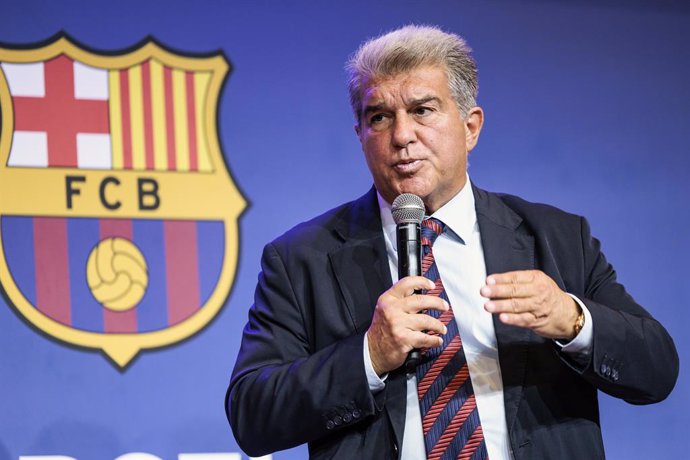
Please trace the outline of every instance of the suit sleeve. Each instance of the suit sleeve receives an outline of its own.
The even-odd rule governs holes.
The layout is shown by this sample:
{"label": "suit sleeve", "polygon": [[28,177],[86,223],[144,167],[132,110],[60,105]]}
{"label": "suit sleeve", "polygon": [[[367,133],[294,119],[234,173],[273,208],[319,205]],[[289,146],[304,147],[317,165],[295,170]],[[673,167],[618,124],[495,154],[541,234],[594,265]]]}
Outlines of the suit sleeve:
{"label": "suit sleeve", "polygon": [[573,366],[589,382],[608,394],[634,404],[651,404],[665,399],[674,387],[679,371],[678,355],[672,339],[664,327],[633,299],[617,281],[615,272],[600,250],[599,241],[591,236],[589,226],[585,219],[581,219],[582,248],[584,257],[584,294],[581,299],[592,315],[593,333],[592,352],[587,362]]}
{"label": "suit sleeve", "polygon": [[[261,272],[255,295],[255,303],[250,310],[239,353],[226,397],[226,411],[236,439],[243,450],[250,455],[257,456],[284,449],[327,436],[339,430],[357,423],[380,410],[377,402],[386,395],[377,394],[375,399],[368,387],[363,360],[363,333],[353,334],[315,351],[310,334],[311,323],[309,308],[299,303],[295,291],[301,284],[292,281],[281,256],[270,243],[264,250]],[[326,306],[316,305],[312,307],[327,312]]]}

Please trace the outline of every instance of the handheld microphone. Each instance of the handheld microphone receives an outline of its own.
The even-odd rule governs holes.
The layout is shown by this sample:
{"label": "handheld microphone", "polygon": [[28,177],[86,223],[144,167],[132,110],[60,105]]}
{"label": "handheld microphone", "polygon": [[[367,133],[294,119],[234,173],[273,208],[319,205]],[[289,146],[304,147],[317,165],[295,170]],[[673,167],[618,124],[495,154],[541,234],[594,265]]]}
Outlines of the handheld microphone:
{"label": "handheld microphone", "polygon": [[[403,193],[392,202],[392,213],[396,226],[397,251],[398,255],[398,279],[408,276],[421,276],[421,225],[425,212],[425,207],[421,198],[411,193]],[[404,364],[406,372],[413,372],[421,359],[421,353],[419,349],[413,349],[409,354]]]}

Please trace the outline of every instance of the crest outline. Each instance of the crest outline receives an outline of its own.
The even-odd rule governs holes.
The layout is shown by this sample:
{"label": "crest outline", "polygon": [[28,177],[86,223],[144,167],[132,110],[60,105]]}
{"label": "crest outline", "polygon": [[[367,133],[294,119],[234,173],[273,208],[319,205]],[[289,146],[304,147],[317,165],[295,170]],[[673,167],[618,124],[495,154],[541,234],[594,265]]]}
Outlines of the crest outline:
{"label": "crest outline", "polygon": [[[150,36],[126,50],[114,51],[102,51],[89,48],[77,42],[64,33],[60,33],[40,45],[0,45],[0,62],[20,63],[43,62],[61,55],[98,69],[111,70],[127,69],[152,59],[158,60],[165,65],[190,71],[210,73],[209,85],[205,95],[204,129],[212,170],[187,173],[176,171],[122,170],[117,172],[118,177],[135,179],[143,174],[154,178],[170,190],[176,190],[167,201],[180,202],[144,215],[130,206],[107,212],[90,202],[72,212],[61,211],[56,200],[41,204],[8,198],[18,185],[32,176],[38,177],[30,183],[47,181],[49,187],[58,183],[68,170],[61,168],[48,168],[40,169],[8,166],[14,122],[11,93],[4,72],[0,71],[0,197],[0,223],[6,216],[61,216],[66,217],[139,219],[143,217],[170,220],[222,220],[225,240],[222,265],[218,279],[210,295],[195,313],[183,321],[160,330],[132,333],[107,333],[84,331],[61,323],[39,311],[23,294],[10,271],[4,248],[3,234],[0,228],[0,280],[5,297],[22,319],[49,337],[74,346],[100,350],[121,369],[125,368],[140,351],[171,346],[193,336],[209,325],[223,307],[232,290],[239,261],[239,220],[248,204],[233,178],[221,148],[217,123],[220,98],[231,67],[222,51],[204,54],[182,53],[164,46]],[[101,181],[114,171],[80,169],[79,173],[95,184]],[[222,195],[225,206],[198,206],[196,198]],[[185,200],[183,190],[196,190],[200,188],[200,192]]]}

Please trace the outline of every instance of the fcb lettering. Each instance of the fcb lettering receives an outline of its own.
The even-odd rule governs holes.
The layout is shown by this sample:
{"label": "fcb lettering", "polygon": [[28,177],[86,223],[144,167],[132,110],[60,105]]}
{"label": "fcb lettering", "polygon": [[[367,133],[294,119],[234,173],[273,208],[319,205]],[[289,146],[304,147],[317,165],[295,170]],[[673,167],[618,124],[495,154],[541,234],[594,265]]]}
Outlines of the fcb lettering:
{"label": "fcb lettering", "polygon": [[[152,178],[141,177],[136,178],[138,206],[139,210],[154,210],[158,208],[160,204],[160,198],[158,192],[158,183]],[[106,188],[111,188],[110,185],[119,188],[121,182],[116,176],[105,176],[98,187],[98,194],[102,205],[105,209],[114,210],[118,209],[122,203],[117,199],[108,199],[106,193]],[[74,196],[81,195],[81,187],[77,184],[82,183],[86,183],[86,176],[65,175],[66,209],[72,209],[74,205]]]}
{"label": "fcb lettering", "polygon": [[230,176],[221,152],[216,129],[218,98],[230,65],[222,55],[186,56],[169,51],[151,40],[126,53],[93,53],[64,36],[42,46],[0,49],[0,283],[17,312],[41,331],[70,344],[101,350],[122,369],[142,350],[173,344],[201,330],[220,310],[231,288],[236,269],[239,240],[238,220],[246,204]]}

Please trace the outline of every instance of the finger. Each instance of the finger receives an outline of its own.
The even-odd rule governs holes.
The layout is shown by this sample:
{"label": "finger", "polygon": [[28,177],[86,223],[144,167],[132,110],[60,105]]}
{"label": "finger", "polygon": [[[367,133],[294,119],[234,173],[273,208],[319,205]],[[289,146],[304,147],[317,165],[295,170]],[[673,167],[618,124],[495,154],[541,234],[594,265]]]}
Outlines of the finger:
{"label": "finger", "polygon": [[539,311],[534,303],[530,299],[509,298],[511,299],[497,300],[492,300],[485,303],[484,307],[487,312],[494,314],[509,313],[513,314],[522,313],[529,313],[538,318],[544,316],[541,311]]}
{"label": "finger", "polygon": [[404,311],[411,313],[419,313],[428,310],[435,310],[443,312],[449,309],[449,304],[443,299],[439,297],[420,294],[414,294],[403,299]]}
{"label": "finger", "polygon": [[434,333],[440,335],[445,335],[447,332],[447,328],[441,321],[426,314],[421,314],[419,315],[414,315],[410,316],[410,324],[407,326],[414,331],[424,331],[427,333]]}
{"label": "finger", "polygon": [[483,297],[494,299],[523,298],[531,297],[535,295],[535,288],[533,284],[528,284],[510,283],[508,284],[502,284],[486,285],[481,288],[480,293]]}
{"label": "finger", "polygon": [[429,290],[435,288],[435,283],[427,278],[420,276],[409,276],[401,279],[389,289],[389,292],[397,298],[403,298],[411,295],[418,290]]}
{"label": "finger", "polygon": [[420,331],[416,331],[411,334],[411,341],[413,348],[421,349],[424,348],[433,348],[438,347],[443,345],[443,338],[437,335],[431,335]]}
{"label": "finger", "polygon": [[531,313],[527,312],[528,313],[520,313],[516,314],[512,313],[501,313],[499,316],[499,320],[503,323],[509,325],[525,328],[534,328],[539,326],[542,322]]}
{"label": "finger", "polygon": [[487,285],[519,283],[530,283],[534,281],[538,275],[539,271],[537,270],[519,270],[510,272],[498,273],[489,275],[486,280]]}

